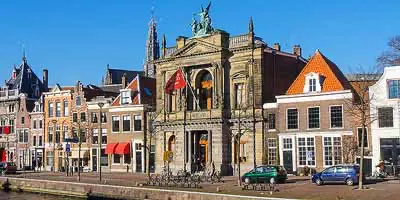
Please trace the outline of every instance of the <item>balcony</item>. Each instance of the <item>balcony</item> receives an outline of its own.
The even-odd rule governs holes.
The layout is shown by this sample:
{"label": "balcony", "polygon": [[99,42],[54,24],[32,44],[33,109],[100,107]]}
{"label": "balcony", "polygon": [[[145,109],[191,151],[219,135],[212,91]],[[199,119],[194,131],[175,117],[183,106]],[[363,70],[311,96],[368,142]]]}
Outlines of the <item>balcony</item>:
{"label": "balcony", "polygon": [[0,100],[7,99],[14,99],[18,98],[19,93],[17,89],[13,90],[0,90]]}

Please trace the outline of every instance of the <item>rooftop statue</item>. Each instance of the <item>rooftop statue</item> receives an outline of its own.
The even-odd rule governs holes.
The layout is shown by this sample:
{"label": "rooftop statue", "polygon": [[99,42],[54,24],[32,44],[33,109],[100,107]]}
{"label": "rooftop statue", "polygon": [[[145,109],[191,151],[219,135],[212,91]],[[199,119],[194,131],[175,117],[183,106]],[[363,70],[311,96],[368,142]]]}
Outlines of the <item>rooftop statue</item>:
{"label": "rooftop statue", "polygon": [[[214,30],[212,26],[210,25],[212,24],[211,19],[209,15],[209,10],[211,5],[211,1],[206,8],[205,10],[202,6],[201,8],[201,12],[194,14],[191,25],[192,29],[193,37],[197,37],[206,35],[212,33]],[[197,15],[200,17],[200,21],[199,22],[195,19],[195,15]]]}

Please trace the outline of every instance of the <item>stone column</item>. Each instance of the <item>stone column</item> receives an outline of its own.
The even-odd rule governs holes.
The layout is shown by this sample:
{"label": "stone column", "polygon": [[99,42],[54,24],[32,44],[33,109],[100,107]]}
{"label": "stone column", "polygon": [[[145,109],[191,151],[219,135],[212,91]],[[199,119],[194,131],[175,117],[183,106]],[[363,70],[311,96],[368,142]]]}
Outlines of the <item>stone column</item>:
{"label": "stone column", "polygon": [[212,158],[212,131],[210,130],[208,130],[208,161],[211,163],[213,159]]}

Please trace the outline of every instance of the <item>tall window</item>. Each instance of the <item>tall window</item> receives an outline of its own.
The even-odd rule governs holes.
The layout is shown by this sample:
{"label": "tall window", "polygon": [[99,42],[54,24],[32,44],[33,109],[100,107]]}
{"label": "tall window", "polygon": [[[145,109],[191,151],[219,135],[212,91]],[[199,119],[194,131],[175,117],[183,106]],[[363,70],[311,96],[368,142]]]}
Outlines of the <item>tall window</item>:
{"label": "tall window", "polygon": [[33,146],[35,146],[36,148],[37,140],[36,142],[37,137],[35,136],[33,136]]}
{"label": "tall window", "polygon": [[130,126],[131,122],[130,124],[131,120],[131,116],[127,115],[125,116],[123,116],[123,131],[130,131],[131,126],[130,128]]}
{"label": "tall window", "polygon": [[21,124],[25,124],[25,117],[21,117]]}
{"label": "tall window", "polygon": [[49,117],[53,117],[54,113],[52,112],[54,112],[53,108],[54,110],[53,106],[53,103],[49,102],[48,105],[48,115]]}
{"label": "tall window", "polygon": [[62,137],[64,141],[66,137],[67,138],[68,131],[68,127],[69,126],[65,125],[63,127],[63,132]]}
{"label": "tall window", "polygon": [[81,129],[80,132],[80,139],[82,143],[86,143],[87,139],[86,138],[86,133],[85,129]]}
{"label": "tall window", "polygon": [[52,143],[53,141],[53,127],[50,127],[49,125],[48,130],[48,143]]}
{"label": "tall window", "polygon": [[342,128],[343,126],[343,113],[342,106],[330,106],[330,118],[331,128]]}
{"label": "tall window", "polygon": [[91,122],[93,123],[97,123],[98,121],[97,113],[96,112],[92,112],[91,115]]}
{"label": "tall window", "polygon": [[298,147],[299,161],[299,165],[309,165],[314,166],[315,164],[315,155],[314,142],[314,138],[312,137],[305,137],[301,138],[298,138]]}
{"label": "tall window", "polygon": [[86,120],[86,113],[82,112],[81,114],[80,112],[80,120],[81,122],[85,122]]}
{"label": "tall window", "polygon": [[43,140],[42,136],[39,136],[39,139],[38,143],[39,141],[39,146],[42,146],[43,144]]}
{"label": "tall window", "polygon": [[56,144],[60,143],[61,139],[60,140],[60,135],[61,129],[60,125],[56,125],[55,139],[55,143],[58,143]]}
{"label": "tall window", "polygon": [[103,128],[102,131],[102,144],[107,144],[107,129]]}
{"label": "tall window", "polygon": [[119,132],[120,130],[119,125],[120,127],[120,117],[118,116],[112,116],[112,132]]}
{"label": "tall window", "polygon": [[39,129],[42,129],[43,127],[43,121],[41,119],[39,122]]}
{"label": "tall window", "polygon": [[328,166],[333,165],[341,164],[342,162],[342,152],[341,137],[325,137],[323,138],[324,140],[324,164]]}
{"label": "tall window", "polygon": [[141,131],[142,129],[142,116],[138,115],[135,115],[134,118],[134,131]]}
{"label": "tall window", "polygon": [[298,129],[298,111],[295,107],[294,109],[288,109],[287,112],[287,129]]}
{"label": "tall window", "polygon": [[130,102],[130,97],[131,99],[130,94],[132,92],[128,91],[122,91],[121,94],[121,104],[129,104]]}
{"label": "tall window", "polygon": [[37,121],[35,120],[33,120],[33,129],[37,129]]}
{"label": "tall window", "polygon": [[23,133],[24,131],[24,136],[23,141],[24,143],[28,143],[28,136],[29,138],[28,130],[24,130]]}
{"label": "tall window", "polygon": [[267,123],[268,125],[268,129],[272,130],[275,129],[276,129],[276,117],[275,113],[269,113],[268,115],[268,119]]}
{"label": "tall window", "polygon": [[243,104],[245,103],[245,99],[244,84],[242,83],[239,83],[235,84],[235,95],[236,99],[235,100],[235,105],[236,109],[239,109],[244,106]]}
{"label": "tall window", "polygon": [[320,128],[320,112],[319,107],[311,107],[313,108],[308,108],[308,128],[312,129],[315,128]]}
{"label": "tall window", "polygon": [[391,107],[381,107],[383,108],[378,108],[378,117],[379,127],[393,127],[393,108]]}
{"label": "tall window", "polygon": [[389,80],[388,82],[389,94],[389,98],[391,99],[396,98],[400,98],[400,80]]}
{"label": "tall window", "polygon": [[315,78],[311,78],[313,79],[309,79],[309,91],[311,92],[315,92],[316,90],[316,82],[317,82]]}
{"label": "tall window", "polygon": [[12,104],[10,105],[9,106],[9,112],[14,112],[15,110],[15,108],[13,104]]}
{"label": "tall window", "polygon": [[98,129],[92,129],[92,144],[98,144],[98,137],[99,137],[98,133]]}
{"label": "tall window", "polygon": [[200,76],[199,83],[198,81],[197,85],[199,89],[199,103],[200,109],[205,109],[209,110],[212,109],[212,98],[213,82],[211,73],[205,70],[204,70]]}
{"label": "tall window", "polygon": [[[360,127],[357,128],[358,143],[358,147],[361,147],[362,137],[362,128]],[[368,135],[366,127],[364,130],[364,147],[368,147]]]}
{"label": "tall window", "polygon": [[76,96],[76,106],[81,106],[81,97],[80,96]]}
{"label": "tall window", "polygon": [[77,113],[73,113],[73,122],[78,122],[78,114]]}
{"label": "tall window", "polygon": [[14,127],[15,123],[15,119],[10,119],[12,120],[9,120],[10,129],[10,133],[14,133],[15,129]]}
{"label": "tall window", "polygon": [[120,164],[121,160],[121,155],[119,154],[113,154],[113,163],[116,164]]}
{"label": "tall window", "polygon": [[270,165],[274,165],[276,164],[277,152],[277,145],[276,138],[268,138],[268,164]]}
{"label": "tall window", "polygon": [[56,104],[56,117],[61,117],[61,103],[60,102],[56,102],[55,106]]}
{"label": "tall window", "polygon": [[66,100],[64,100],[63,103],[63,113],[65,117],[69,115],[68,101]]}
{"label": "tall window", "polygon": [[107,116],[105,112],[102,112],[101,115],[101,123],[106,123],[107,121]]}

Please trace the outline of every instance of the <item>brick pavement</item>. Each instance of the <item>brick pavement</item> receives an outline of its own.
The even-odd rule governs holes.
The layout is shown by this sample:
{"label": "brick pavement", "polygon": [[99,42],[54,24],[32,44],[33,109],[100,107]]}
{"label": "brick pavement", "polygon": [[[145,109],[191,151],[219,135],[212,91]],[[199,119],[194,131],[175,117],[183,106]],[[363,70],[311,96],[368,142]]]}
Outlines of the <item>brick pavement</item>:
{"label": "brick pavement", "polygon": [[[287,183],[278,185],[278,192],[276,192],[271,195],[265,191],[261,191],[243,190],[237,186],[237,177],[224,177],[224,183],[217,183],[213,184],[209,183],[201,183],[202,188],[185,188],[161,187],[164,189],[209,192],[217,192],[217,186],[221,191],[218,193],[257,196],[278,197],[287,198],[336,200],[341,199],[345,200],[350,199],[380,199],[384,198],[393,199],[397,199],[400,194],[400,181],[396,180],[376,183],[371,183],[366,185],[369,189],[361,191],[357,190],[356,186],[352,187],[340,184],[332,185],[317,186],[311,183],[308,177],[295,177],[290,177]],[[147,179],[146,174],[118,173],[102,173],[103,180],[102,184],[125,186],[137,186],[138,184],[145,183]],[[77,173],[72,176],[65,176],[65,173],[42,172],[38,173],[34,173],[30,172],[11,176],[37,179],[42,179],[58,181],[77,182]],[[98,173],[81,173],[81,182],[88,183],[99,183]]]}

